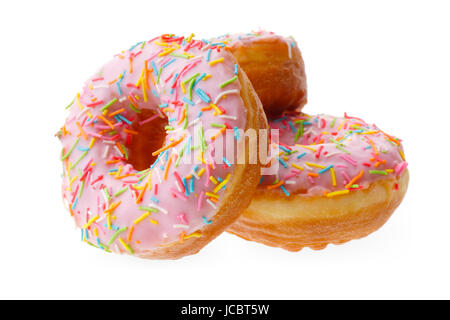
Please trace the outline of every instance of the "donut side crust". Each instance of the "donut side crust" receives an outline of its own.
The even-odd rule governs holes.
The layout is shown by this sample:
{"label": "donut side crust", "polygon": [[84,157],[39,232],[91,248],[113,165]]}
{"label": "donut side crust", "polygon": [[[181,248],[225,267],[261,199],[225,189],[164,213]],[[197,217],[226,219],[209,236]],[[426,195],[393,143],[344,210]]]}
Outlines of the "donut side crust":
{"label": "donut side crust", "polygon": [[[298,251],[305,247],[317,250],[323,249],[329,244],[341,244],[351,240],[363,238],[383,226],[401,202],[407,190],[409,178],[409,173],[406,169],[399,179],[392,179],[380,180],[373,183],[366,189],[357,190],[345,195],[331,198],[321,197],[306,197],[302,195],[293,195],[288,198],[275,190],[258,190],[248,209],[227,231],[249,241],[255,241],[269,246],[282,248],[289,251]],[[394,187],[398,183],[398,190]]]}
{"label": "donut side crust", "polygon": [[307,85],[304,61],[298,46],[290,47],[291,59],[289,56],[289,44],[281,38],[272,37],[270,38],[264,38],[253,41],[249,44],[237,44],[231,47],[231,51],[238,61],[241,68],[245,70],[255,89],[264,107],[265,112],[269,115],[275,115],[281,113],[282,111],[296,109],[300,110],[307,102]]}

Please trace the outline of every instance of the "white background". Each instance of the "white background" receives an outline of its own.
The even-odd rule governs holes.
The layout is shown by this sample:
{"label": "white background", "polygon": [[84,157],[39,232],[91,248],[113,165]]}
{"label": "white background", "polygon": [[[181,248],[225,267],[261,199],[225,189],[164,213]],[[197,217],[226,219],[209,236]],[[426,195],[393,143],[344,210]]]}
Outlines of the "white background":
{"label": "white background", "polygon": [[[0,298],[131,298],[186,299],[241,298],[245,299],[342,298],[450,298],[450,211],[448,206],[450,174],[449,164],[450,84],[450,7],[443,1],[328,1],[197,1],[77,1],[8,1],[2,4],[0,15],[0,140]],[[403,139],[411,176],[410,185],[405,200],[383,228],[366,238],[317,252],[308,249],[293,253],[248,242],[225,233],[198,254],[175,261],[151,261],[105,253],[82,243],[70,217],[63,207],[60,192],[60,143],[54,136],[66,117],[65,108],[87,77],[114,54],[139,41],[149,39],[161,33],[189,34],[193,31],[200,39],[230,32],[248,32],[259,27],[296,38],[303,53],[308,78],[309,102],[305,110],[310,113],[348,114],[360,117]]]}

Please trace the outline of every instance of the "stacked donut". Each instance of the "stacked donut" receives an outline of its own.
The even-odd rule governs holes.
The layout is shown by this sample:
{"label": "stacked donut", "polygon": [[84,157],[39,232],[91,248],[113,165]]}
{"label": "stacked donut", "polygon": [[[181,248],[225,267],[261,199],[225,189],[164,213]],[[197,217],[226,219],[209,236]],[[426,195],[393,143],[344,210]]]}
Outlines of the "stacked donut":
{"label": "stacked donut", "polygon": [[[341,243],[365,236],[381,227],[400,203],[407,189],[408,173],[401,141],[359,118],[349,116],[337,117],[323,115],[313,116],[300,112],[307,100],[306,79],[303,60],[295,40],[262,31],[248,34],[226,35],[209,40],[165,34],[137,44],[118,54],[91,76],[69,106],[69,115],[58,134],[63,146],[60,158],[63,164],[63,200],[81,233],[81,240],[106,252],[126,253],[144,258],[174,259],[198,252],[205,245],[226,230],[243,238],[294,251],[307,247],[320,250],[330,243]],[[259,131],[271,129],[270,144],[264,146],[256,135],[257,153],[251,146],[245,133],[249,130]],[[269,162],[248,160],[263,151],[269,152]]]}

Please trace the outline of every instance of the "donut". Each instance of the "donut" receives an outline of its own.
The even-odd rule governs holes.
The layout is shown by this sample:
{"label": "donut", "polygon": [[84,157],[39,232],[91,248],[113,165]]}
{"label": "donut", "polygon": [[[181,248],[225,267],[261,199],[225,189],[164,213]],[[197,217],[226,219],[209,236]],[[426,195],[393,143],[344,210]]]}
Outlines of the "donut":
{"label": "donut", "polygon": [[[165,34],[151,40],[138,43],[116,55],[88,80],[69,106],[69,114],[64,125],[57,134],[63,146],[60,158],[63,164],[62,192],[64,201],[77,227],[81,229],[81,238],[83,242],[108,252],[128,254],[143,258],[175,259],[197,252],[234,222],[248,205],[260,178],[259,164],[238,164],[232,159],[215,160],[216,141],[228,131],[267,128],[267,123],[262,106],[250,82],[231,53],[218,46],[205,49],[207,42],[187,37]],[[248,157],[248,148],[244,149]]]}
{"label": "donut", "polygon": [[291,37],[285,37],[266,31],[258,31],[258,32],[235,34],[227,34],[212,40],[210,46],[224,45],[235,56],[241,68],[245,71],[257,93],[263,105],[265,111],[267,115],[278,115],[287,110],[295,109],[299,110],[307,103],[307,86],[304,62],[301,53],[295,40]]}
{"label": "donut", "polygon": [[279,134],[278,138],[272,137],[273,161],[271,165],[275,174],[263,176],[254,198],[245,213],[227,230],[245,239],[292,251],[298,251],[305,247],[316,249],[324,249],[329,243],[338,244],[364,237],[378,229],[385,223],[402,200],[407,190],[409,175],[401,141],[359,118],[347,116],[337,117],[326,115],[311,116],[299,113],[290,113],[269,121],[269,126]]}

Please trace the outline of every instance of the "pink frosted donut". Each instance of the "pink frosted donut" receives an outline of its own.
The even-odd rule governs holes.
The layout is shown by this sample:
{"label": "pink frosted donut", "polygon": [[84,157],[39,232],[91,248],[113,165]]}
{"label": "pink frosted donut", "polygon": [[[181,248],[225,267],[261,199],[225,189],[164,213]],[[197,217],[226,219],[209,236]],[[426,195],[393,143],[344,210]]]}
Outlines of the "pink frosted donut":
{"label": "pink frosted donut", "polygon": [[375,126],[367,123],[361,119],[347,116],[342,118],[325,115],[311,116],[304,114],[292,113],[269,121],[270,128],[279,131],[279,143],[274,150],[275,156],[272,165],[276,174],[271,176],[263,176],[256,194],[249,208],[228,230],[247,239],[290,250],[296,251],[306,246],[316,249],[324,248],[328,243],[341,243],[365,236],[381,227],[400,203],[407,189],[409,175],[401,141],[385,133]]}
{"label": "pink frosted donut", "polygon": [[305,67],[302,55],[296,42],[292,37],[284,37],[268,31],[258,31],[249,33],[229,34],[223,35],[215,39],[211,40],[211,45],[225,45],[226,49],[230,50],[236,58],[241,68],[245,71],[257,93],[263,105],[266,114],[271,115],[280,115],[283,111],[294,109],[299,110],[307,103],[307,84],[305,71]]}
{"label": "pink frosted donut", "polygon": [[104,250],[130,254],[146,258],[176,258],[195,253],[232,223],[248,205],[259,178],[259,165],[234,164],[233,159],[224,158],[222,164],[214,160],[215,147],[213,142],[228,129],[241,130],[263,128],[267,126],[260,102],[245,74],[239,70],[234,57],[219,46],[205,50],[205,42],[172,35],[163,35],[149,41],[141,42],[118,54],[91,77],[69,107],[70,113],[58,135],[63,145],[61,156],[63,163],[63,198],[82,234],[82,241]]}

